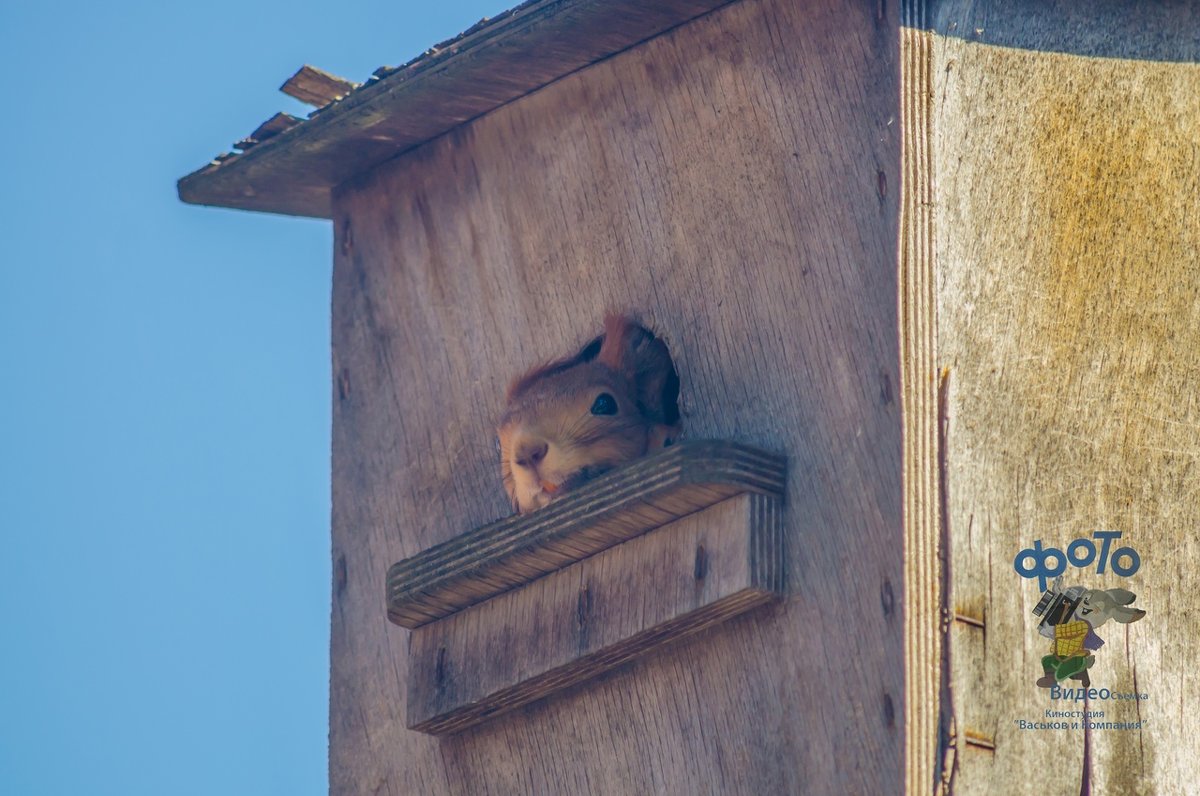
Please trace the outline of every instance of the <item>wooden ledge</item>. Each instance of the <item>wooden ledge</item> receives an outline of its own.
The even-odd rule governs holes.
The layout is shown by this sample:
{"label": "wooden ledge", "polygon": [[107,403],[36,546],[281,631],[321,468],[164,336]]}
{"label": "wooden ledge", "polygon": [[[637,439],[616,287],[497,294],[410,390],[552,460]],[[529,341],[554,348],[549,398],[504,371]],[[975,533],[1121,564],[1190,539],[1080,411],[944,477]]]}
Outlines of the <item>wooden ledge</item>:
{"label": "wooden ledge", "polygon": [[720,441],[684,442],[609,473],[533,513],[506,518],[471,531],[391,566],[385,591],[390,621],[412,629],[449,615],[649,531],[716,504],[735,495],[748,492],[783,498],[786,464],[785,457],[740,444]]}
{"label": "wooden ledge", "polygon": [[410,641],[407,686],[407,727],[434,735],[453,733],[596,676],[680,638],[712,626],[774,599],[783,592],[782,502],[773,495],[741,494],[574,564],[538,580],[413,631]]}

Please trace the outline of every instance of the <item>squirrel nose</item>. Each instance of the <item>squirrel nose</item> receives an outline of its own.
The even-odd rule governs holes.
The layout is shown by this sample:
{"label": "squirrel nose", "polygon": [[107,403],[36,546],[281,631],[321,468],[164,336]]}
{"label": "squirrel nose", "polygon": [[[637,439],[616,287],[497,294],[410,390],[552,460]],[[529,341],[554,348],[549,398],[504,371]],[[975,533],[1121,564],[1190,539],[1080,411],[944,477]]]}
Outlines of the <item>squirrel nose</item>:
{"label": "squirrel nose", "polygon": [[543,440],[527,440],[520,443],[517,448],[516,455],[516,463],[521,466],[528,468],[535,468],[545,457],[548,451],[548,443]]}

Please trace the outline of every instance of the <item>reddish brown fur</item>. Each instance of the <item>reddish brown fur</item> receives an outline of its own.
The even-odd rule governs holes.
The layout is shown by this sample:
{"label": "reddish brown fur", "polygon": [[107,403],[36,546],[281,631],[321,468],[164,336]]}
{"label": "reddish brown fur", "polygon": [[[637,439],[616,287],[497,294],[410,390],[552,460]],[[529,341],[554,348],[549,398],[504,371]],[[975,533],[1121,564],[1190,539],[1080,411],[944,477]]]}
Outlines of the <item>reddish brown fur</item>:
{"label": "reddish brown fur", "polygon": [[[590,342],[575,355],[538,365],[513,381],[507,392],[508,406],[498,430],[501,447],[501,470],[505,488],[518,511],[527,512],[604,471],[668,443],[678,428],[663,422],[662,385],[675,376],[665,345],[627,316],[611,312],[606,315],[604,336]],[[592,413],[593,403],[607,393],[616,404],[616,413]]]}
{"label": "reddish brown fur", "polygon": [[528,391],[534,385],[542,381],[549,376],[566,370],[583,362],[579,354],[577,355],[536,365],[527,372],[513,380],[506,393],[506,400],[510,403]]}
{"label": "reddish brown fur", "polygon": [[629,358],[626,351],[627,339],[633,323],[629,317],[610,311],[606,315],[604,325],[604,341],[597,360],[607,365],[617,372],[622,373],[628,371]]}

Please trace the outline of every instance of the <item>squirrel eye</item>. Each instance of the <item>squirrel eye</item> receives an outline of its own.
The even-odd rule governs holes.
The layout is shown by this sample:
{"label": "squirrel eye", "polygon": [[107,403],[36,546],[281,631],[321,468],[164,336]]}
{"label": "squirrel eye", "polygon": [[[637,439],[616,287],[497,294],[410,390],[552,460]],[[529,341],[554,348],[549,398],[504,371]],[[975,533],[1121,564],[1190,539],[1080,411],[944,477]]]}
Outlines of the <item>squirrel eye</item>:
{"label": "squirrel eye", "polygon": [[617,404],[613,396],[607,393],[601,393],[595,400],[590,410],[592,415],[613,415],[617,414],[618,410]]}

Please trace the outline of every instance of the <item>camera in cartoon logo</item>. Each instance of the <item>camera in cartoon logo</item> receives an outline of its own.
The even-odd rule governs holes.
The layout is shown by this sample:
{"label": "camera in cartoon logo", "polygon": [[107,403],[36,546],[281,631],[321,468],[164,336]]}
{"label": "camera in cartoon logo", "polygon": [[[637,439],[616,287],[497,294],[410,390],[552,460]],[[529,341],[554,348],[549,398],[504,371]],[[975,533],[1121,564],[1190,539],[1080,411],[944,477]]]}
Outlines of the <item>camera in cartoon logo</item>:
{"label": "camera in cartoon logo", "polygon": [[1049,688],[1068,678],[1082,681],[1085,688],[1091,685],[1088,669],[1096,662],[1094,654],[1105,642],[1094,632],[1110,619],[1127,625],[1145,616],[1145,610],[1127,607],[1136,599],[1135,594],[1125,589],[1088,590],[1081,586],[1074,586],[1062,591],[1060,576],[1043,595],[1033,610],[1034,615],[1041,617],[1037,632],[1053,641],[1051,653],[1042,658],[1043,676],[1036,681],[1039,687]]}

